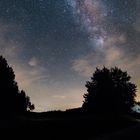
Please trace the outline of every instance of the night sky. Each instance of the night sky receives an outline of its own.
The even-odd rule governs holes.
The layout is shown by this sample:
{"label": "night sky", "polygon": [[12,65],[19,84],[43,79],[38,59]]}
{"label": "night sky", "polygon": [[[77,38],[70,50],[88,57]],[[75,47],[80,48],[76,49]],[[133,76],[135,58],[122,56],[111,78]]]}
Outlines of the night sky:
{"label": "night sky", "polygon": [[92,74],[96,67],[101,67],[105,66],[109,67],[113,66],[117,66],[123,70],[127,70],[132,77],[132,81],[138,86],[137,96],[140,97],[139,91],[140,85],[140,5],[140,0],[0,0],[0,53],[7,59],[9,64],[13,67],[19,87],[24,90],[31,97],[31,101],[36,105],[36,111],[42,111],[62,109],[63,110],[69,108],[78,107],[82,105],[83,95],[86,91],[85,84]]}

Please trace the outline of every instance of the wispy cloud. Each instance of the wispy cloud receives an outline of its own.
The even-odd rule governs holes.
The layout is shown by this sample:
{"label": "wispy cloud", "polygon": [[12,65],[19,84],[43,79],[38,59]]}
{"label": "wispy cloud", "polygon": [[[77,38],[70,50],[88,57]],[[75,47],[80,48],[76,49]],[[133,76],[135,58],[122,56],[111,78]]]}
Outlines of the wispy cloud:
{"label": "wispy cloud", "polygon": [[38,65],[38,61],[37,58],[33,57],[29,60],[28,64],[33,67],[34,67]]}
{"label": "wispy cloud", "polygon": [[87,76],[87,77],[92,73],[93,69],[93,67],[90,63],[86,58],[82,58],[84,59],[79,59],[74,61],[73,64],[72,69],[79,73],[80,75]]}
{"label": "wispy cloud", "polygon": [[[0,22],[0,55],[2,55],[7,59],[8,63],[13,69],[15,73],[16,77],[16,81],[18,82],[18,86],[22,89],[30,96],[32,101],[37,105],[37,109],[39,107],[38,104],[42,105],[41,100],[37,100],[40,98],[41,99],[45,97],[43,95],[47,92],[47,88],[42,87],[42,83],[45,83],[47,80],[49,76],[48,71],[47,73],[47,68],[43,66],[39,59],[34,56],[31,56],[31,58],[26,58],[26,54],[24,54],[24,49],[23,42],[20,40],[13,39],[7,36],[17,30],[17,26],[16,25],[6,24],[1,24]],[[25,60],[24,58],[25,56]]]}
{"label": "wispy cloud", "polygon": [[[86,56],[79,58],[73,61],[72,65],[72,69],[80,75],[86,78],[89,78],[92,74],[96,68],[96,67],[100,67],[100,68],[104,66],[108,67],[112,67],[116,66],[124,70],[128,71],[128,72],[132,77],[132,81],[137,84],[138,88],[139,89],[140,87],[140,80],[139,76],[140,64],[140,55],[137,55],[133,56],[128,54],[130,53],[126,53],[126,52],[122,46],[124,46],[129,43],[129,40],[127,40],[127,37],[123,34],[119,35],[114,35],[110,36],[105,40],[104,41],[104,45],[102,48],[94,50],[93,52],[89,52]],[[139,93],[139,91],[138,90],[138,95]]]}

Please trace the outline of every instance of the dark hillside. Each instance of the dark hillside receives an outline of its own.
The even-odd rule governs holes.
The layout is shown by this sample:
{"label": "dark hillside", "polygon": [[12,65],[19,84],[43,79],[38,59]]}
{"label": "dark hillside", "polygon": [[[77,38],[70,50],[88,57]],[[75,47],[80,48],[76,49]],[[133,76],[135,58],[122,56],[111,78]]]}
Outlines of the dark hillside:
{"label": "dark hillside", "polygon": [[26,131],[31,133],[28,134],[34,136],[42,136],[46,135],[46,138],[54,140],[61,140],[66,139],[75,140],[79,139],[84,140],[99,138],[97,139],[108,139],[109,136],[112,139],[117,138],[121,139],[122,138],[129,137],[129,135],[131,135],[135,138],[136,135],[139,135],[138,131],[140,130],[140,125],[138,121],[133,117],[129,115],[114,116],[108,115],[104,116],[100,115],[87,114],[81,113],[82,114],[77,113],[73,113],[69,110],[68,112],[56,111],[40,113],[28,113],[25,115],[19,116],[14,118],[10,120],[2,120],[0,124],[4,124],[0,126],[0,128],[4,127],[6,131],[13,130],[13,128],[17,130],[22,130],[21,132],[25,133]]}

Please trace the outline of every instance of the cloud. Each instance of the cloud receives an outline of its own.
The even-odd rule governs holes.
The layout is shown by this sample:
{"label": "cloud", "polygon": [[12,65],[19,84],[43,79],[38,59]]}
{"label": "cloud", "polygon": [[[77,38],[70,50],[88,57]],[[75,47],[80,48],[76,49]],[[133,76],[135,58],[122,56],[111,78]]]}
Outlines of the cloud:
{"label": "cloud", "polygon": [[92,73],[93,69],[93,68],[90,64],[90,62],[86,59],[80,59],[76,60],[73,62],[72,69],[79,73],[79,74],[84,76],[88,76]]}
{"label": "cloud", "polygon": [[46,78],[47,69],[40,65],[39,67],[34,67],[37,66],[39,61],[37,58],[33,57],[30,58],[29,63],[28,61],[26,65],[26,60],[23,59],[24,55],[24,50],[23,52],[24,47],[21,41],[21,40],[16,39],[16,36],[15,38],[9,37],[9,34],[13,33],[11,32],[16,32],[17,28],[17,26],[13,24],[4,24],[0,23],[1,27],[0,25],[0,54],[4,56],[8,61],[8,62],[13,68],[16,74],[16,78],[19,83],[20,83],[21,87],[25,88],[29,87],[34,83],[37,81],[40,81]]}
{"label": "cloud", "polygon": [[[45,107],[46,94],[48,90],[49,89],[45,86],[42,86],[42,84],[46,85],[45,84],[48,79],[49,75],[46,67],[42,65],[42,64],[38,58],[34,57],[29,58],[29,62],[24,51],[24,46],[25,48],[23,41],[16,37],[15,38],[11,38],[13,37],[8,35],[17,31],[17,27],[16,25],[8,24],[1,24],[1,21],[0,24],[0,55],[2,55],[7,59],[8,63],[13,69],[15,73],[16,77],[15,77],[18,84],[19,88],[25,90],[26,94],[30,96],[31,97],[31,101],[36,105],[37,110],[44,106]],[[39,63],[39,67],[38,65]]]}
{"label": "cloud", "polygon": [[66,89],[66,85],[65,85],[59,81],[56,81],[56,79],[52,77],[49,73],[48,69],[43,65],[38,57],[34,56],[26,58],[26,55],[24,51],[24,45],[23,40],[13,39],[7,36],[12,32],[16,32],[16,28],[17,29],[15,25],[1,25],[0,28],[0,53],[7,59],[8,63],[12,67],[15,72],[16,78],[16,80],[18,83],[19,88],[25,90],[26,94],[30,96],[31,97],[31,101],[34,103],[36,108],[35,111],[45,111],[49,110],[60,109],[64,110],[67,108],[71,108],[81,106],[82,102],[82,95],[84,94],[84,90],[80,87],[74,87],[70,85]]}
{"label": "cloud", "polygon": [[127,56],[124,51],[120,48],[114,47],[108,47],[108,48],[103,51],[103,50],[98,52],[94,52],[90,53],[86,56],[85,57],[74,60],[72,64],[72,70],[73,70],[79,73],[80,75],[88,77],[91,76],[96,67],[108,66],[107,67],[117,66],[121,68],[124,68],[129,71],[138,71],[139,69],[140,61],[140,55],[139,55],[135,57]]}
{"label": "cloud", "polygon": [[24,89],[32,88],[34,84],[35,85],[38,85],[38,83],[41,83],[47,80],[48,76],[45,68],[42,67],[38,68],[29,68],[26,66],[22,66],[19,64],[15,64],[15,66],[13,67],[16,74],[16,79],[18,82],[21,88],[22,87]]}
{"label": "cloud", "polygon": [[127,38],[125,34],[123,33],[119,33],[121,34],[112,34],[108,35],[104,41],[104,47],[110,47],[117,46],[127,43]]}
{"label": "cloud", "polygon": [[37,66],[38,62],[37,58],[33,57],[29,60],[28,64],[33,67]]}
{"label": "cloud", "polygon": [[46,99],[46,102],[50,102],[47,107],[47,110],[52,110],[54,108],[57,110],[61,109],[64,110],[67,108],[67,109],[71,108],[80,107],[82,106],[83,94],[85,93],[85,89],[80,87],[77,87],[73,88],[69,86],[68,88],[63,89],[62,87],[57,90],[58,91],[53,90],[52,93],[53,94],[48,95],[49,99],[50,100]]}
{"label": "cloud", "polygon": [[101,43],[102,44],[100,44],[98,39],[93,41],[92,43],[96,46],[93,51],[89,52],[86,56],[79,58],[73,61],[72,66],[72,70],[76,71],[77,72],[81,75],[87,77],[88,77],[92,74],[93,70],[95,70],[96,67],[108,66],[109,67],[118,65],[117,66],[124,64],[124,62],[129,61],[130,61],[131,57],[129,56],[128,58],[128,54],[125,54],[125,51],[121,47],[126,45],[127,43],[127,38],[125,34],[121,33],[118,34],[110,34],[108,35],[104,38],[102,38]]}
{"label": "cloud", "polygon": [[[111,38],[112,41],[107,41],[106,44],[111,45],[100,50],[95,51],[97,52],[92,52],[83,57],[80,58],[73,61],[72,66],[72,70],[73,70],[83,77],[87,78],[91,77],[96,67],[102,68],[104,66],[108,67],[112,67],[116,66],[120,68],[125,71],[128,71],[128,75],[129,73],[132,77],[132,82],[133,82],[137,85],[138,89],[140,88],[140,80],[139,76],[140,66],[140,55],[132,56],[131,56],[127,53],[123,49],[116,45],[119,43],[120,45],[121,41],[118,40],[120,39]],[[139,95],[139,89],[137,92]],[[122,38],[122,43],[124,42]],[[136,97],[139,98],[139,97],[140,96]],[[114,44],[114,48],[113,46]]]}

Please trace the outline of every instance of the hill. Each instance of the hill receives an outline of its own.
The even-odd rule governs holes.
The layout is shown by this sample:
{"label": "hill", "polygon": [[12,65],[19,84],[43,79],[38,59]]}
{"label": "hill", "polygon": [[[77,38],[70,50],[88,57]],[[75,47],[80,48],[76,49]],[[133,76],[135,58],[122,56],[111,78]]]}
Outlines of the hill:
{"label": "hill", "polygon": [[9,119],[9,118],[0,120],[0,128],[4,128],[7,132],[13,129],[20,130],[22,130],[22,133],[25,133],[25,131],[30,132],[29,134],[36,137],[37,136],[43,137],[44,136],[49,139],[56,140],[54,139],[61,140],[65,139],[70,140],[75,140],[79,139],[83,140],[104,139],[108,139],[108,138],[113,140],[117,138],[119,139],[123,138],[123,139],[128,137],[128,139],[130,135],[134,138],[139,135],[138,131],[140,130],[139,115],[134,114],[136,115],[129,114],[126,115],[122,114],[117,116],[112,114],[105,115],[101,114],[93,114],[83,113],[79,107],[78,109],[74,109],[65,111],[54,111],[38,113],[33,112],[29,112],[23,115],[19,115],[13,116]]}

